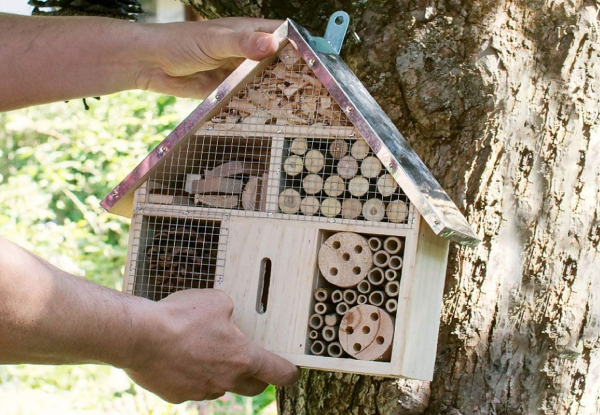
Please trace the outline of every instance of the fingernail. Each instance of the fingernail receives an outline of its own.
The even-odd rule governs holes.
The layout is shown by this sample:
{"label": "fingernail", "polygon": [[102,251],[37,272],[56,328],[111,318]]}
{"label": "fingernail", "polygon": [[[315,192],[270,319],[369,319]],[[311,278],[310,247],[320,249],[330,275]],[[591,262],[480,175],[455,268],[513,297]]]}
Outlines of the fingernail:
{"label": "fingernail", "polygon": [[262,52],[266,52],[268,49],[271,43],[271,36],[262,36],[257,42],[257,48]]}

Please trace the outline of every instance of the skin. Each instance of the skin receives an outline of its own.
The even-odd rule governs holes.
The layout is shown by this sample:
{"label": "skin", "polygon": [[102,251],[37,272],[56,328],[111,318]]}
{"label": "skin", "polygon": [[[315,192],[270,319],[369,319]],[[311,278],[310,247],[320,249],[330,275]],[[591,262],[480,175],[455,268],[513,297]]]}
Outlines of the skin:
{"label": "skin", "polygon": [[[0,236],[0,364],[34,363],[49,364],[100,363],[123,368],[135,382],[170,402],[178,403],[189,400],[215,399],[227,391],[250,396],[262,392],[269,383],[282,386],[294,383],[299,378],[299,369],[284,359],[259,347],[244,337],[232,320],[233,304],[225,292],[207,289],[177,292],[158,302],[123,294],[69,274]],[[276,52],[277,45],[270,33],[282,23],[259,19],[230,18],[211,21],[158,25],[145,25],[100,18],[64,18],[24,17],[0,14],[0,63],[0,86],[0,110],[9,110],[53,101],[100,95],[137,88],[181,96],[203,97],[216,87],[244,57],[258,61]]]}

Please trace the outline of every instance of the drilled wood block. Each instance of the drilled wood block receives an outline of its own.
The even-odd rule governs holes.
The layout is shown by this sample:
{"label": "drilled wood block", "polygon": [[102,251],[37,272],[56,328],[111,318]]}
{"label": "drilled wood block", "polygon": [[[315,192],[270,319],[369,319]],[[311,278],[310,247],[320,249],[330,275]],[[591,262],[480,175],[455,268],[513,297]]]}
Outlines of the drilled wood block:
{"label": "drilled wood block", "polygon": [[382,309],[371,305],[363,304],[350,309],[343,317],[340,325],[339,334],[339,340],[341,345],[345,352],[357,359],[364,360],[385,360],[390,358],[392,343],[394,332],[394,322],[390,315]]}
{"label": "drilled wood block", "polygon": [[358,234],[347,232],[339,232],[327,239],[320,248],[318,256],[318,263],[320,271],[326,280],[335,285],[341,287],[352,287],[359,283],[367,274],[371,268],[372,264],[372,256],[366,239]]}

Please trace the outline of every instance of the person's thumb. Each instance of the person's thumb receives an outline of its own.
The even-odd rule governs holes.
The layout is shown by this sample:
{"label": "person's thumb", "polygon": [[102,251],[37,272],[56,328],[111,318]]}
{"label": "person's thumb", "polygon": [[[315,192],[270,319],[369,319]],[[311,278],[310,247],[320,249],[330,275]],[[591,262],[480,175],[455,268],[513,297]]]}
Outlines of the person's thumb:
{"label": "person's thumb", "polygon": [[211,39],[215,43],[211,49],[214,55],[212,57],[216,59],[226,59],[234,57],[242,57],[258,61],[266,58],[274,54],[278,50],[278,45],[274,36],[268,33],[258,32],[240,32],[231,31],[228,33]]}

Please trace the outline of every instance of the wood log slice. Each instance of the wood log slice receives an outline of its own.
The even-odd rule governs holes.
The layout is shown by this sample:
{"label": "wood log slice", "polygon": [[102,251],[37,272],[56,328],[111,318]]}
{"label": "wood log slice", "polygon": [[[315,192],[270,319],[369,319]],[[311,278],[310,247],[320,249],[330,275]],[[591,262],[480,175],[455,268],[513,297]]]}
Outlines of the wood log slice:
{"label": "wood log slice", "polygon": [[307,152],[304,160],[306,169],[312,173],[316,173],[322,170],[324,165],[324,155],[320,151],[316,150],[312,150]]}
{"label": "wood log slice", "polygon": [[308,148],[308,144],[306,138],[295,138],[291,143],[290,148],[290,152],[297,155],[301,156],[305,154]]}
{"label": "wood log slice", "polygon": [[362,176],[355,176],[349,181],[348,185],[348,189],[351,194],[356,197],[360,197],[364,195],[368,192],[370,185],[368,179]]}
{"label": "wood log slice", "polygon": [[361,162],[361,172],[364,177],[369,178],[373,178],[379,176],[382,169],[382,165],[380,161],[376,156],[370,156],[366,158]]}
{"label": "wood log slice", "polygon": [[367,143],[364,139],[357,139],[353,144],[351,150],[351,154],[355,159],[360,160],[361,160],[368,156],[370,149],[369,145]]}
{"label": "wood log slice", "polygon": [[348,151],[348,144],[343,140],[337,139],[332,142],[329,146],[329,152],[332,157],[336,159],[340,159],[346,155]]}
{"label": "wood log slice", "polygon": [[323,215],[327,217],[334,217],[340,214],[341,210],[341,204],[338,199],[328,198],[323,200],[321,204],[320,210]]}
{"label": "wood log slice", "polygon": [[292,214],[297,213],[300,207],[301,201],[301,196],[296,190],[292,189],[285,189],[279,196],[278,203],[279,201],[279,206],[282,212],[288,214]]}
{"label": "wood log slice", "polygon": [[405,221],[409,213],[409,206],[404,202],[399,200],[397,201],[393,201],[389,203],[386,209],[386,215],[391,222],[396,223],[401,223]]}
{"label": "wood log slice", "polygon": [[394,323],[392,317],[385,311],[381,308],[366,304],[362,304],[352,308],[345,314],[341,321],[338,335],[340,343],[345,352],[356,359],[373,361],[378,360],[388,360],[391,354],[392,344],[394,333]]}
{"label": "wood log slice", "polygon": [[391,196],[397,189],[398,185],[394,178],[390,174],[386,174],[379,177],[377,181],[377,188],[381,195],[385,197]]}
{"label": "wood log slice", "polygon": [[362,210],[362,204],[359,200],[355,199],[345,199],[342,203],[342,207],[341,214],[344,219],[355,219],[361,214]]}
{"label": "wood log slice", "polygon": [[324,242],[319,251],[318,258],[318,262],[319,268],[322,274],[327,281],[337,286],[346,288],[355,286],[366,276],[372,266],[372,256],[366,239],[360,235],[349,232],[339,232],[330,237]]}
{"label": "wood log slice", "polygon": [[323,180],[320,175],[313,174],[309,174],[305,176],[302,182],[303,188],[306,193],[310,195],[316,194],[322,191],[323,185]]}
{"label": "wood log slice", "polygon": [[345,190],[345,182],[340,176],[336,175],[332,175],[326,179],[323,188],[324,192],[329,196],[334,197],[340,196]]}
{"label": "wood log slice", "polygon": [[303,214],[307,216],[312,216],[319,212],[320,206],[319,200],[312,196],[310,196],[303,199],[302,200],[300,204],[300,209]]}
{"label": "wood log slice", "polygon": [[283,166],[285,171],[287,175],[293,177],[298,175],[302,172],[303,168],[303,162],[302,158],[296,155],[292,155],[285,160]]}
{"label": "wood log slice", "polygon": [[233,176],[247,172],[244,162],[234,161],[232,162],[228,162],[218,166],[211,170],[205,168],[205,178],[220,177],[229,177]]}
{"label": "wood log slice", "polygon": [[381,200],[377,199],[370,199],[364,203],[362,211],[363,215],[367,221],[381,221],[385,214],[385,205]]}
{"label": "wood log slice", "polygon": [[350,179],[354,177],[358,172],[358,163],[354,157],[350,156],[344,156],[339,160],[337,168],[338,173],[342,178],[346,179]]}

